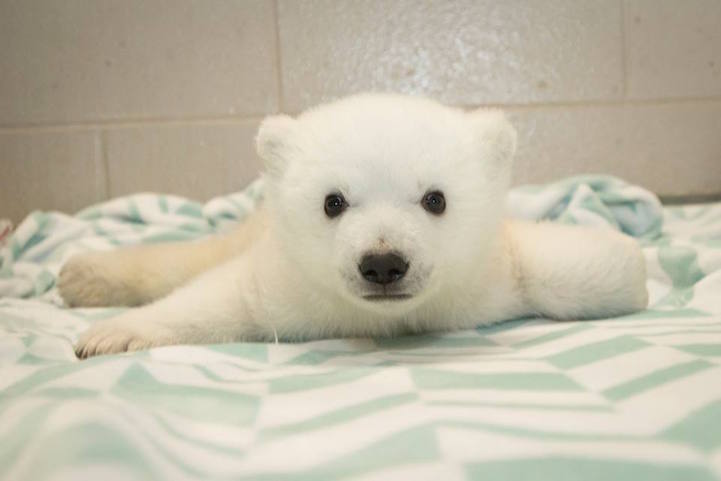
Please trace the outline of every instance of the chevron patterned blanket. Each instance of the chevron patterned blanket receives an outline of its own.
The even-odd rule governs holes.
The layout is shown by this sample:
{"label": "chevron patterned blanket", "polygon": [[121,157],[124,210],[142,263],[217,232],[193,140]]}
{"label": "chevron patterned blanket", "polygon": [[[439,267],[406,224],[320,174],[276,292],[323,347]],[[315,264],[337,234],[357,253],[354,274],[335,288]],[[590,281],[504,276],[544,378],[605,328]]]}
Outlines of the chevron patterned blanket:
{"label": "chevron patterned blanket", "polygon": [[201,205],[175,197],[146,194],[119,199],[88,209],[73,217],[55,213],[34,213],[20,225],[0,257],[0,480],[119,479],[289,480],[498,479],[551,480],[721,479],[721,204],[661,208],[650,194],[611,178],[585,179],[514,191],[509,202],[516,215],[572,222],[603,222],[641,237],[647,261],[652,305],[647,311],[626,317],[586,322],[554,322],[542,319],[521,319],[470,331],[392,339],[331,340],[298,344],[238,344],[164,347],[138,353],[76,361],[71,347],[80,332],[93,322],[116,313],[117,309],[66,309],[61,306],[53,286],[58,267],[72,252],[134,243],[194,238],[222,229],[254,207],[262,186]]}

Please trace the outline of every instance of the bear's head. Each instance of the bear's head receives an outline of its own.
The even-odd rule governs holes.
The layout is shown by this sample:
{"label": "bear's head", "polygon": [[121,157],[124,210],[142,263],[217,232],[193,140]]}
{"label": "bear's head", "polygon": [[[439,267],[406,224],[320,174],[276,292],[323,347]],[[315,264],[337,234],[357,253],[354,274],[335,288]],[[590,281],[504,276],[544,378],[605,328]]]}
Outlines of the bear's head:
{"label": "bear's head", "polygon": [[486,259],[489,244],[497,238],[516,140],[516,132],[501,112],[492,110],[462,111],[426,99],[387,94],[361,94],[316,107],[293,118],[282,115],[269,117],[262,123],[257,138],[257,150],[266,163],[266,202],[283,247],[307,280],[334,292],[357,306],[380,313],[399,314],[418,306],[443,289],[453,289],[478,272]]}

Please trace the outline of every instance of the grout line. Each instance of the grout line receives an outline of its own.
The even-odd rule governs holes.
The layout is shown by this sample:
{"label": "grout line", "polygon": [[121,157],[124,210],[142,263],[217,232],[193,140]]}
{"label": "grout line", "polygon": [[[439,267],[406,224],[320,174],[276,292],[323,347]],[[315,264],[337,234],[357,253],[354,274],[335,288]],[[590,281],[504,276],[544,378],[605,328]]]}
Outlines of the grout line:
{"label": "grout line", "polygon": [[[155,118],[112,120],[93,120],[85,122],[47,123],[8,125],[0,124],[0,135],[11,133],[29,133],[67,131],[81,131],[94,130],[99,128],[110,129],[135,128],[153,126],[200,125],[220,125],[232,123],[260,122],[266,115],[248,115],[243,117],[237,115],[178,118]],[[561,108],[617,107],[624,106],[637,107],[692,104],[697,103],[712,103],[721,102],[721,96],[693,97],[607,100],[589,100],[529,103],[517,103],[456,104],[457,107],[468,109],[483,108],[497,108],[511,111],[534,110]],[[290,115],[295,115],[300,112],[285,112]]]}
{"label": "grout line", "polygon": [[92,161],[94,168],[94,173],[95,201],[100,202],[107,199],[107,170],[103,158],[103,144],[101,131],[97,130],[93,130],[93,152]]}
{"label": "grout line", "polygon": [[627,39],[627,33],[626,10],[625,0],[619,0],[620,4],[620,10],[621,46],[621,58],[622,62],[621,66],[622,72],[622,98],[626,99],[628,95],[628,74],[629,70],[628,66]]}
{"label": "grout line", "polygon": [[201,125],[218,125],[248,123],[249,122],[256,123],[263,119],[264,116],[249,116],[245,117],[231,116],[176,118],[163,118],[129,119],[108,121],[100,120],[83,122],[51,123],[44,124],[0,125],[0,134],[7,133],[25,133],[67,131],[84,131],[100,128],[111,129],[134,128],[152,126]]}
{"label": "grout line", "polygon": [[275,35],[275,42],[276,66],[278,109],[279,112],[283,112],[285,101],[283,92],[282,71],[282,64],[280,35],[279,12],[278,0],[272,0],[272,7],[274,19]]}
{"label": "grout line", "polygon": [[564,101],[554,101],[522,104],[506,103],[498,103],[459,105],[456,106],[469,109],[485,107],[492,108],[498,108],[508,110],[532,110],[550,108],[575,108],[598,107],[614,107],[625,106],[638,107],[668,105],[702,103],[708,103],[721,102],[721,96],[712,96],[710,97],[688,97],[666,98],[632,99],[624,99]]}
{"label": "grout line", "polygon": [[108,144],[107,132],[104,130],[100,130],[99,133],[102,160],[105,173],[105,200],[110,199],[111,186],[110,171],[109,167]]}
{"label": "grout line", "polygon": [[678,205],[695,203],[693,204],[715,202],[721,201],[721,193],[717,193],[715,194],[701,194],[679,195],[658,195],[664,205]]}

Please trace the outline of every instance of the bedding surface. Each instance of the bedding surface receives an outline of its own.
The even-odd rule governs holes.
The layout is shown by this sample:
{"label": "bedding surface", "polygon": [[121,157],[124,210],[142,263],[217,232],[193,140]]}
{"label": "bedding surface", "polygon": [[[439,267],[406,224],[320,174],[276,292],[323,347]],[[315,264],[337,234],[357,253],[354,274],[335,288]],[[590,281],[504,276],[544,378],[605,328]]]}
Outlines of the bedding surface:
{"label": "bedding surface", "polygon": [[177,197],[141,194],[96,205],[72,217],[56,213],[35,213],[25,219],[0,254],[0,480],[240,479],[257,480],[476,479],[721,480],[721,203],[661,208],[653,194],[609,177],[586,177],[512,191],[508,206],[513,216],[608,226],[637,236],[644,247],[649,276],[650,308],[642,313],[614,319],[562,323],[539,319],[520,319],[469,331],[391,339],[330,340],[299,344],[239,344],[163,347],[144,352],[77,360],[71,347],[80,333],[95,321],[118,313],[118,309],[66,309],[53,286],[60,266],[72,253],[132,244],[191,239],[229,228],[253,208],[263,192],[260,181],[243,192],[201,205]]}

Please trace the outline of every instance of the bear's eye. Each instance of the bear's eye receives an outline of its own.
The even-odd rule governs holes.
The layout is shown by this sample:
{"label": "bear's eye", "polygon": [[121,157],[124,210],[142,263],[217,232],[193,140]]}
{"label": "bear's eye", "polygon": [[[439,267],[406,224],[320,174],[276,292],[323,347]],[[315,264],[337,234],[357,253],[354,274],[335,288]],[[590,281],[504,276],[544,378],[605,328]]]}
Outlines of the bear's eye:
{"label": "bear's eye", "polygon": [[443,193],[439,191],[433,191],[425,194],[421,202],[422,205],[425,210],[435,215],[439,215],[443,213],[446,207],[446,203],[445,198]]}
{"label": "bear's eye", "polygon": [[326,214],[329,218],[333,218],[341,214],[348,206],[347,202],[341,194],[337,193],[327,195],[324,202],[324,209]]}

